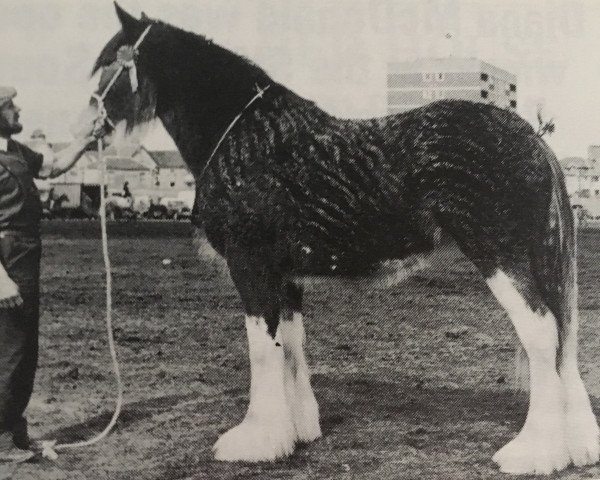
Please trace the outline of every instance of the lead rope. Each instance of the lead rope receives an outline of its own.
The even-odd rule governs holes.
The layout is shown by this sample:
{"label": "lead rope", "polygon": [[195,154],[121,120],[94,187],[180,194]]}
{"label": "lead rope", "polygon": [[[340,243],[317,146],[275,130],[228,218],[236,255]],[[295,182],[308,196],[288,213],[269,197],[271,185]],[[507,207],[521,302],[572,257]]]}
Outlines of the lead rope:
{"label": "lead rope", "polygon": [[102,250],[105,270],[106,292],[106,324],[108,339],[108,344],[117,386],[117,396],[115,409],[110,421],[103,431],[94,437],[88,440],[65,444],[57,444],[56,440],[42,441],[42,457],[55,461],[58,457],[58,451],[61,451],[89,446],[95,444],[103,439],[108,435],[115,425],[121,412],[123,403],[123,387],[119,363],[117,356],[112,325],[112,275],[111,266],[108,248],[108,242],[106,220],[106,198],[104,189],[106,184],[106,162],[103,161],[103,148],[102,139],[98,139],[98,154],[102,167],[100,198],[100,215]]}
{"label": "lead rope", "polygon": [[[102,432],[89,440],[65,444],[57,444],[56,440],[42,441],[42,457],[55,461],[58,457],[58,451],[89,446],[97,443],[107,436],[115,425],[122,409],[123,399],[123,388],[119,364],[116,351],[112,326],[112,277],[108,246],[106,223],[106,200],[104,190],[106,182],[106,164],[103,160],[103,146],[102,139],[98,139],[98,157],[102,166],[101,197],[100,213],[103,256],[106,275],[106,323],[109,348],[118,391],[115,410],[109,423]],[[104,99],[124,69],[128,69],[132,89],[135,93],[138,85],[133,55],[148,33],[151,24],[144,31],[130,51],[131,55],[123,61],[105,88],[101,95],[95,94],[91,95],[97,102],[98,117],[95,124],[100,127],[107,123],[114,127],[107,114],[104,104]],[[198,176],[197,181],[202,178],[223,141],[246,110],[257,100],[263,97],[270,85],[262,88],[255,84],[256,93],[231,122],[215,146],[204,167]]]}
{"label": "lead rope", "polygon": [[[98,137],[97,144],[98,158],[101,165],[100,210],[101,237],[103,258],[105,270],[106,292],[106,325],[109,349],[114,373],[117,385],[117,396],[115,409],[110,421],[103,431],[90,439],[82,441],[58,445],[56,440],[42,441],[42,456],[53,461],[57,460],[59,451],[90,446],[97,443],[106,437],[114,427],[122,410],[123,400],[123,387],[120,368],[117,355],[112,324],[112,274],[108,246],[108,241],[106,221],[106,198],[105,191],[107,171],[106,164],[103,157],[103,139]],[[135,63],[131,62],[123,63],[115,73],[101,95],[92,94],[97,101],[98,116],[95,127],[101,128],[108,119],[103,101],[108,92],[124,69],[128,69],[133,91],[137,90],[137,81],[132,81],[135,76]],[[135,51],[147,35],[152,25],[148,25],[132,49]]]}
{"label": "lead rope", "polygon": [[263,97],[265,92],[271,87],[268,85],[261,89],[258,85],[255,85],[256,93],[250,100],[242,109],[232,121],[226,129],[215,146],[205,165],[198,176],[196,181],[199,182],[203,177],[218,149],[228,134],[247,109],[258,99]]}

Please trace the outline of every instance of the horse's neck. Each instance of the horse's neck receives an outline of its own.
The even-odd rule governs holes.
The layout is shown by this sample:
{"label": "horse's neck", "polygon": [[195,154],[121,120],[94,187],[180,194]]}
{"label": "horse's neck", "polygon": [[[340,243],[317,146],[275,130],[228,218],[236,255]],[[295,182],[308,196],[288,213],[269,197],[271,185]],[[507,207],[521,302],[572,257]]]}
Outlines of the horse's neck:
{"label": "horse's neck", "polygon": [[200,122],[190,118],[182,108],[176,108],[159,115],[163,125],[175,144],[182,157],[192,172],[196,173],[202,169],[207,153],[210,149],[211,137],[215,135],[205,131]]}
{"label": "horse's neck", "polygon": [[[217,45],[202,43],[193,54],[171,56],[172,64],[171,72],[179,73],[155,79],[159,93],[157,100],[157,114],[188,164],[192,157],[195,164],[189,165],[193,172],[199,168],[198,163],[204,161],[236,116],[242,112],[245,106],[257,92],[255,87],[264,88],[273,82],[266,73],[243,58]],[[190,46],[183,41],[182,53]]]}
{"label": "horse's neck", "polygon": [[[257,93],[254,85],[247,84],[242,94],[238,94],[235,102],[224,96],[221,102],[214,98],[210,105],[192,112],[186,105],[174,105],[158,115],[167,131],[173,140],[182,156],[192,171],[197,172],[201,171],[212,152],[228,131],[235,123],[239,116],[246,117],[252,115],[252,111],[257,109],[256,101],[248,110],[244,109],[253,99]],[[263,89],[268,85],[262,85]]]}

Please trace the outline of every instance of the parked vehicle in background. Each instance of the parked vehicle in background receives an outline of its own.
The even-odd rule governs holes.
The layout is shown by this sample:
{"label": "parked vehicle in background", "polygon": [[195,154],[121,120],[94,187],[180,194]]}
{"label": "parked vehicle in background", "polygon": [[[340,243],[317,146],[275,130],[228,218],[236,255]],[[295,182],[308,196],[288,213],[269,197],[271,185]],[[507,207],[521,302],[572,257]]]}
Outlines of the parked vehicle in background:
{"label": "parked vehicle in background", "polygon": [[160,202],[161,204],[166,206],[168,211],[168,218],[175,219],[185,219],[191,217],[191,212],[184,201],[177,198],[163,198]]}
{"label": "parked vehicle in background", "polygon": [[148,210],[152,202],[151,196],[146,194],[138,195],[137,194],[133,196],[133,209],[141,216],[146,218]]}
{"label": "parked vehicle in background", "polygon": [[571,202],[574,213],[577,217],[581,225],[583,222],[600,220],[600,200],[596,198],[571,198]]}
{"label": "parked vehicle in background", "polygon": [[151,203],[148,208],[145,214],[145,217],[151,219],[188,219],[191,215],[191,209],[188,205],[187,202],[177,197],[163,197],[156,203]]}
{"label": "parked vehicle in background", "polygon": [[89,219],[97,218],[100,204],[100,185],[85,185],[78,183],[55,183],[50,186],[48,191],[43,193],[42,198],[43,218],[59,218],[68,219],[72,218]]}
{"label": "parked vehicle in background", "polygon": [[[106,197],[106,208],[107,218],[112,220],[145,218],[150,219],[167,219],[184,220],[190,218],[195,198],[195,191],[189,190],[178,192],[176,196],[159,198],[150,194],[138,194],[133,190],[130,196],[125,196],[121,190],[108,190]],[[100,203],[100,185],[96,184],[66,183],[51,183],[39,189],[43,208],[43,217],[49,219],[57,218],[72,219],[91,219],[98,218]]]}
{"label": "parked vehicle in background", "polygon": [[158,220],[159,219],[165,219],[169,218],[169,213],[168,208],[164,205],[157,203],[152,202],[149,206],[147,210],[144,214],[145,218]]}
{"label": "parked vehicle in background", "polygon": [[139,213],[134,208],[134,200],[132,196],[125,197],[117,193],[113,193],[106,198],[106,214],[108,219],[115,220],[125,219],[132,220],[137,219]]}

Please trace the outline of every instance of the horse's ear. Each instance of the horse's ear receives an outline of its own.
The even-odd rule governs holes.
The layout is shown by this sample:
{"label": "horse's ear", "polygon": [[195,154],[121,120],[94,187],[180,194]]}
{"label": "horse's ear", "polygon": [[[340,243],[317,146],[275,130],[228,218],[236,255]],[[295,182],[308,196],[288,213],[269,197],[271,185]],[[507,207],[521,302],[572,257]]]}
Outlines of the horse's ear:
{"label": "horse's ear", "polygon": [[122,8],[116,1],[114,2],[116,13],[122,26],[123,31],[126,32],[136,31],[139,27],[140,21],[131,15]]}
{"label": "horse's ear", "polygon": [[149,21],[150,19],[146,14],[146,13],[142,11],[141,14],[141,21]]}

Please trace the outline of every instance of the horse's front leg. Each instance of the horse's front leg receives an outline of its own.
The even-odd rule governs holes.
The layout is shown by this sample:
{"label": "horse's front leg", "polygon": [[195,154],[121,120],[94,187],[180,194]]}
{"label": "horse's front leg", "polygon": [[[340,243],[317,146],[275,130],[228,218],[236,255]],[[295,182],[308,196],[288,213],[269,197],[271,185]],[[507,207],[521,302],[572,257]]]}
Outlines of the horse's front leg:
{"label": "horse's front leg", "polygon": [[249,350],[251,381],[249,407],[242,422],[222,435],[214,446],[215,457],[219,460],[230,461],[271,461],[288,455],[293,452],[297,436],[289,403],[286,396],[285,379],[285,355],[279,322],[283,293],[280,276],[273,272],[263,257],[248,253],[228,256],[230,272],[242,299],[246,313],[245,319]]}

